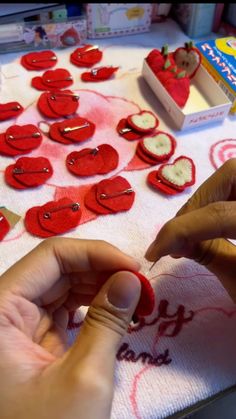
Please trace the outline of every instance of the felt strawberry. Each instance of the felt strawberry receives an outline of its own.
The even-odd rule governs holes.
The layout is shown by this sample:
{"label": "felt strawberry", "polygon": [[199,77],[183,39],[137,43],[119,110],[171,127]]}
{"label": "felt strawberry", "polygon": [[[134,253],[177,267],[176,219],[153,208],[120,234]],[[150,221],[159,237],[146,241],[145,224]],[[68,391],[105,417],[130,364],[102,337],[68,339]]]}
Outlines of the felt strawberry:
{"label": "felt strawberry", "polygon": [[173,56],[168,53],[168,45],[164,45],[160,51],[156,49],[152,50],[148,55],[146,59],[147,62],[150,67],[155,74],[157,75],[159,71],[162,71],[167,65],[167,67],[171,67],[175,66],[175,62]]}
{"label": "felt strawberry", "polygon": [[88,44],[82,47],[77,48],[74,52],[71,53],[70,57],[70,61],[75,65],[79,67],[91,67],[95,64],[101,61],[103,55],[102,51],[100,51],[98,47],[93,45]]}
{"label": "felt strawberry", "polygon": [[69,87],[73,83],[73,79],[71,75],[68,70],[61,68],[59,68],[55,70],[48,70],[41,76],[43,77],[34,77],[31,82],[31,85],[35,88],[39,90],[50,90],[61,89]]}
{"label": "felt strawberry", "polygon": [[34,52],[26,54],[21,57],[21,64],[28,70],[40,71],[41,70],[53,67],[57,62],[57,58],[54,52],[49,50],[44,50],[46,51]]}
{"label": "felt strawberry", "polygon": [[184,47],[180,47],[175,50],[173,54],[174,59],[177,66],[181,69],[185,70],[189,78],[192,78],[196,73],[201,63],[201,55],[199,50],[195,47],[193,45],[192,41],[191,41],[187,43],[186,42]]}
{"label": "felt strawberry", "polygon": [[158,171],[158,175],[159,179],[169,186],[179,191],[183,190],[187,187],[193,185],[195,182],[195,166],[193,160],[188,157],[184,156],[180,156],[171,164],[164,164],[160,167]]}
{"label": "felt strawberry", "polygon": [[81,74],[81,79],[86,82],[92,81],[93,82],[100,81],[104,81],[110,79],[114,73],[118,70],[119,67],[115,67],[109,66],[111,67],[106,67],[94,68],[89,72],[85,72]]}
{"label": "felt strawberry", "polygon": [[156,133],[150,136],[145,137],[139,142],[139,146],[142,150],[145,155],[156,162],[156,164],[160,162],[168,160],[174,153],[176,146],[176,140],[169,134],[165,132],[161,131],[157,131]]}
{"label": "felt strawberry", "polygon": [[59,123],[55,123],[50,126],[49,135],[52,140],[66,144],[68,144],[85,141],[92,137],[95,131],[95,124],[88,120],[84,118],[80,117],[70,119],[66,120]]}
{"label": "felt strawberry", "polygon": [[144,134],[135,130],[128,124],[127,119],[124,118],[119,121],[117,126],[116,129],[119,135],[130,141],[141,139]]}
{"label": "felt strawberry", "polygon": [[0,241],[4,239],[5,235],[6,236],[10,229],[10,225],[7,219],[1,211],[0,214]]}
{"label": "felt strawberry", "polygon": [[137,318],[142,317],[150,315],[154,309],[155,303],[155,294],[153,289],[148,279],[143,275],[139,272],[133,271],[129,271],[136,275],[140,281],[141,285],[141,292],[139,301],[135,311],[134,316],[139,317]]}
{"label": "felt strawberry", "polygon": [[152,112],[144,110],[136,114],[129,115],[127,119],[128,124],[135,130],[142,133],[147,133],[154,130],[157,126],[158,126],[159,122],[155,115]]}
{"label": "felt strawberry", "polygon": [[184,107],[189,97],[190,91],[190,80],[189,78],[184,71],[179,71],[175,76],[171,78],[168,78],[163,85],[171,97],[172,97],[179,107]]}
{"label": "felt strawberry", "polygon": [[8,166],[5,170],[5,180],[8,184],[14,188],[19,189],[26,189],[30,187],[36,187],[43,184],[51,177],[53,173],[53,169],[48,159],[44,157],[39,157],[35,158],[31,157],[21,157],[13,164]]}
{"label": "felt strawberry", "polygon": [[24,109],[18,102],[7,102],[9,103],[1,104],[0,105],[0,121],[3,121],[16,117],[22,113]]}

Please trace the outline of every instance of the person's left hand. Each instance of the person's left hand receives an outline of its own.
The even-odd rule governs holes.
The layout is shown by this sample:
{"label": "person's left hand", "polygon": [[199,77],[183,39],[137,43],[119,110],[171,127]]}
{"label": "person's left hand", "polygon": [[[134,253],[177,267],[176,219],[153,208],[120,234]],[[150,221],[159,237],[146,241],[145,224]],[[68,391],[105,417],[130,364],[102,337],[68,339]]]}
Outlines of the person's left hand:
{"label": "person's left hand", "polygon": [[[3,274],[0,280],[0,404],[1,419],[104,419],[109,418],[112,404],[114,367],[117,349],[131,319],[139,299],[141,286],[137,277],[130,272],[116,272],[118,271],[139,270],[139,263],[106,242],[100,241],[53,238],[43,242]],[[91,304],[75,344],[68,351],[66,330],[68,322],[68,311],[74,310],[80,306]]]}

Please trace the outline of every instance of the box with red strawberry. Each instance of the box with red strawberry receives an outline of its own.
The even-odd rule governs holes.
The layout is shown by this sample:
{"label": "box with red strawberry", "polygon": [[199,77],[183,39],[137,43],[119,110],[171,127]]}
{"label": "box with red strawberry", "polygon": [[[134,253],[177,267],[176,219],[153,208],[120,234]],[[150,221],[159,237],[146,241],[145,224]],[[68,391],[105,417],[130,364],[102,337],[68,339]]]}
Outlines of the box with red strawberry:
{"label": "box with red strawberry", "polygon": [[174,121],[178,129],[193,127],[217,121],[223,120],[229,111],[229,101],[226,97],[220,90],[214,80],[204,68],[201,64],[201,54],[191,41],[182,46],[178,47],[175,51],[169,52],[168,45],[164,45],[161,50],[153,49],[147,56],[144,61],[142,73],[144,77],[158,98]]}

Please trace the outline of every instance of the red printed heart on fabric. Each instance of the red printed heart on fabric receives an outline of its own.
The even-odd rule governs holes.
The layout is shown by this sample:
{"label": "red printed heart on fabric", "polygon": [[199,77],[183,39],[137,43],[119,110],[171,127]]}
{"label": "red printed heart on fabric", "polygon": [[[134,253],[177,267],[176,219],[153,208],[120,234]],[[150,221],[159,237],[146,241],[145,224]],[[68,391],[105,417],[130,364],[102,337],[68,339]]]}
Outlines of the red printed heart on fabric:
{"label": "red printed heart on fabric", "polygon": [[51,177],[53,173],[53,169],[48,159],[44,157],[31,158],[27,157],[22,157],[17,160],[15,164],[8,166],[5,170],[5,179],[7,183],[15,188],[20,189],[25,189],[29,187],[35,187],[43,184]]}
{"label": "red printed heart on fabric", "polygon": [[3,121],[16,117],[22,113],[24,109],[18,102],[7,102],[9,103],[1,104],[0,105],[0,121]]}
{"label": "red printed heart on fabric", "polygon": [[42,136],[37,126],[30,124],[21,126],[19,125],[14,125],[8,128],[5,133],[5,140],[7,145],[18,150],[23,151],[29,151],[39,147],[42,141]]}
{"label": "red printed heart on fabric", "polygon": [[60,68],[59,69],[53,70],[48,70],[41,76],[43,77],[36,77],[32,79],[31,84],[34,87],[39,90],[48,90],[61,89],[69,87],[73,83],[73,79],[71,75],[68,70]]}
{"label": "red printed heart on fabric", "polygon": [[139,317],[137,318],[142,317],[150,315],[153,312],[155,304],[155,294],[153,289],[148,279],[143,275],[139,272],[133,271],[129,271],[136,275],[140,281],[141,285],[141,291],[140,298],[138,304],[134,313],[134,316]]}
{"label": "red printed heart on fabric", "polygon": [[110,79],[115,72],[120,68],[118,67],[103,67],[99,68],[94,68],[89,72],[85,72],[81,74],[81,79],[86,82],[92,81],[93,82],[102,81]]}
{"label": "red printed heart on fabric", "polygon": [[178,190],[182,191],[187,187],[193,185],[195,182],[195,166],[193,160],[185,156],[180,156],[171,164],[165,164],[161,166],[158,171],[158,176],[162,181],[162,182],[171,187]]}
{"label": "red printed heart on fabric", "polygon": [[176,146],[176,140],[171,135],[163,131],[159,131],[152,135],[153,136],[148,136],[142,139],[139,143],[141,149],[142,149],[143,153],[158,163],[167,160],[174,154]]}
{"label": "red printed heart on fabric", "polygon": [[128,124],[135,130],[140,132],[143,133],[149,132],[153,130],[158,126],[159,122],[155,115],[152,112],[148,111],[141,111],[141,112],[137,114],[129,115],[127,119]]}
{"label": "red printed heart on fabric", "polygon": [[39,211],[41,208],[40,206],[36,206],[29,209],[26,213],[24,221],[25,227],[27,231],[33,235],[44,238],[46,238],[54,236],[54,233],[48,231],[42,228],[40,224],[39,223],[39,219],[38,214],[39,216]]}
{"label": "red printed heart on fabric", "polygon": [[132,188],[128,181],[124,178],[120,176],[111,179],[107,179],[103,180],[97,184],[97,188],[96,195],[98,203],[104,207],[114,212],[127,211],[132,207],[135,197],[135,193]]}
{"label": "red printed heart on fabric", "polygon": [[53,67],[57,62],[57,58],[54,52],[49,50],[44,50],[46,51],[34,52],[26,54],[21,57],[21,64],[28,70],[35,70],[33,71],[41,70]]}
{"label": "red printed heart on fabric", "polygon": [[127,119],[124,118],[120,120],[116,128],[117,131],[119,135],[130,141],[141,139],[144,134],[134,130],[129,124],[128,125]]}
{"label": "red printed heart on fabric", "polygon": [[66,116],[74,114],[77,110],[79,106],[79,96],[75,94],[73,94],[73,92],[69,90],[62,90],[64,91],[60,91],[49,93],[47,97],[49,108],[50,106],[51,110],[60,116]]}
{"label": "red printed heart on fabric", "polygon": [[91,67],[95,64],[102,60],[103,53],[99,49],[97,46],[89,45],[85,45],[84,47],[80,47],[75,50],[70,56],[70,61],[75,65],[79,67]]}
{"label": "red printed heart on fabric", "polygon": [[49,133],[51,139],[57,141],[66,143],[67,141],[72,142],[82,142],[87,140],[92,137],[95,131],[95,124],[88,120],[84,118],[80,117],[75,118],[66,120],[62,122],[51,125]]}
{"label": "red printed heart on fabric", "polygon": [[170,195],[175,195],[183,191],[181,190],[177,190],[166,184],[159,178],[158,174],[158,170],[157,170],[150,172],[147,177],[147,183],[154,188],[165,194]]}
{"label": "red printed heart on fabric", "polygon": [[90,210],[96,213],[96,214],[100,214],[104,215],[113,213],[114,212],[104,207],[98,203],[97,198],[97,184],[96,184],[91,187],[91,189],[85,194],[84,201],[84,205]]}
{"label": "red printed heart on fabric", "polygon": [[2,241],[9,231],[10,229],[10,225],[7,219],[1,211],[0,213],[0,241]]}

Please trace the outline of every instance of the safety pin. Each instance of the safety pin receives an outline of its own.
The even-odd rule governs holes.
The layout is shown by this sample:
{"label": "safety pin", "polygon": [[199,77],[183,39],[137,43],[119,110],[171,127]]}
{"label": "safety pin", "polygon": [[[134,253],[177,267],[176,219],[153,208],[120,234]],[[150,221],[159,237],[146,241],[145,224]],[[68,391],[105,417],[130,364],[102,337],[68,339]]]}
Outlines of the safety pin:
{"label": "safety pin", "polygon": [[61,130],[59,130],[63,133],[66,133],[80,129],[89,127],[90,125],[87,121],[85,124],[78,126],[72,127],[68,127],[64,128]]}
{"label": "safety pin", "polygon": [[37,138],[41,136],[42,135],[38,132],[36,132],[28,135],[16,136],[16,137],[12,135],[8,135],[7,138],[9,140],[18,140],[24,138]]}
{"label": "safety pin", "polygon": [[126,194],[128,195],[134,192],[132,188],[130,188],[113,194],[100,194],[99,198],[102,199],[107,199],[118,196]]}
{"label": "safety pin", "polygon": [[45,81],[46,83],[57,82],[68,81],[72,81],[72,79],[73,81],[72,76],[68,76],[67,78],[63,79],[59,79],[55,80],[47,79]]}
{"label": "safety pin", "polygon": [[91,70],[91,74],[94,76],[96,76],[99,70],[101,70],[105,68],[110,68],[113,66],[101,66],[99,67],[94,68]]}
{"label": "safety pin", "polygon": [[42,59],[34,59],[30,62],[35,63],[39,62],[52,61],[56,61],[57,59],[57,57],[55,56],[52,57],[47,59],[46,58]]}
{"label": "safety pin", "polygon": [[50,99],[55,100],[56,100],[56,97],[59,96],[68,97],[72,97],[73,100],[78,101],[80,97],[78,95],[67,93],[57,92],[59,93],[53,93],[50,97]]}
{"label": "safety pin", "polygon": [[55,212],[59,211],[63,209],[70,208],[73,210],[71,211],[78,211],[80,207],[80,204],[78,203],[73,203],[68,205],[67,205],[52,209],[51,211],[48,211],[43,214],[43,216],[45,219],[49,219],[51,218],[51,214]]}
{"label": "safety pin", "polygon": [[0,112],[6,112],[10,111],[17,110],[21,109],[21,106],[20,105],[16,105],[16,106],[11,108],[5,109],[0,110]]}
{"label": "safety pin", "polygon": [[133,131],[132,128],[123,128],[119,130],[119,132],[121,135],[129,132]]}
{"label": "safety pin", "polygon": [[28,173],[30,174],[31,173],[49,173],[49,168],[47,168],[45,167],[40,170],[31,170],[33,171],[28,170],[28,171],[21,168],[14,167],[16,168],[13,169],[13,173],[17,175]]}
{"label": "safety pin", "polygon": [[80,57],[87,54],[89,52],[99,50],[99,47],[95,45],[95,46],[88,47],[87,49],[82,52],[78,52],[78,56]]}
{"label": "safety pin", "polygon": [[[98,147],[95,148],[87,152],[88,153],[86,154],[91,154],[95,156],[98,153],[99,149]],[[77,158],[73,158],[68,161],[68,164],[73,165],[78,159],[79,161],[79,157]],[[86,155],[85,153],[82,157],[81,155],[81,159],[84,155]]]}

